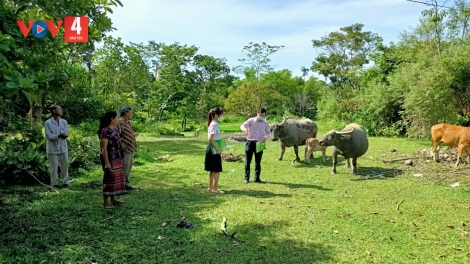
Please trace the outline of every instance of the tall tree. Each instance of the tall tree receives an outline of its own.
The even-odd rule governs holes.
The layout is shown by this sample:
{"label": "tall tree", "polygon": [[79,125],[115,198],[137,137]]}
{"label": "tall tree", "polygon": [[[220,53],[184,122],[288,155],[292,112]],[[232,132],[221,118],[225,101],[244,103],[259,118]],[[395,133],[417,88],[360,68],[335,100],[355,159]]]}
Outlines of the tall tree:
{"label": "tall tree", "polygon": [[274,70],[275,66],[270,65],[271,61],[269,57],[276,52],[285,47],[286,46],[280,45],[279,46],[273,45],[269,45],[264,42],[260,44],[251,42],[249,44],[243,47],[242,52],[248,57],[238,60],[244,65],[237,66],[235,70],[242,74],[247,67],[251,67],[255,70],[256,78],[259,82],[260,73],[267,72]]}
{"label": "tall tree", "polygon": [[369,56],[383,40],[375,33],[362,31],[364,25],[359,23],[349,26],[340,28],[339,31],[332,32],[327,36],[322,37],[320,40],[312,40],[314,48],[322,50],[315,60],[312,65],[311,70],[319,73],[329,79],[334,86],[339,87],[348,87],[354,90],[359,89],[359,75],[365,65],[369,64]]}
{"label": "tall tree", "polygon": [[1,109],[10,108],[20,114],[24,114],[24,109],[30,109],[30,115],[36,121],[40,121],[43,113],[43,105],[50,102],[58,102],[63,99],[64,92],[70,90],[72,80],[67,77],[72,69],[73,63],[80,62],[80,52],[84,50],[87,44],[77,43],[64,43],[59,34],[55,39],[49,34],[40,40],[30,35],[25,38],[17,27],[16,20],[54,20],[70,14],[88,15],[90,20],[89,29],[89,42],[93,43],[100,40],[103,35],[112,30],[111,21],[107,16],[108,12],[112,11],[111,6],[123,5],[118,0],[109,0],[105,4],[98,0],[85,0],[83,1],[76,1],[72,3],[61,1],[53,5],[46,1],[0,1],[0,18],[2,22],[0,26],[0,44],[2,51],[0,59],[3,63],[3,71],[0,75],[0,104],[4,103],[5,107],[0,107],[0,115],[3,115]]}
{"label": "tall tree", "polygon": [[233,81],[234,77],[230,75],[230,69],[226,62],[226,58],[216,58],[206,55],[196,55],[194,59],[195,75],[195,84],[198,88],[193,89],[193,102],[195,103],[190,105],[192,111],[189,112],[191,116],[202,122],[206,117],[207,110],[216,106],[223,106],[223,100],[227,97],[228,93],[227,91]]}
{"label": "tall tree", "polygon": [[154,96],[154,103],[158,105],[159,110],[158,119],[160,122],[166,110],[175,110],[182,105],[180,104],[187,94],[194,87],[193,82],[194,75],[189,74],[192,68],[194,57],[197,54],[198,48],[194,46],[181,45],[177,42],[170,45],[163,45],[156,51],[158,55],[161,69],[161,78],[157,80],[151,93],[151,96]]}
{"label": "tall tree", "polygon": [[305,79],[308,75],[308,73],[310,69],[303,66],[301,68],[302,75]]}
{"label": "tall tree", "polygon": [[340,28],[339,31],[332,32],[318,40],[313,40],[313,48],[322,50],[315,60],[312,65],[311,70],[317,72],[329,79],[332,90],[331,96],[336,99],[336,103],[340,108],[342,118],[352,122],[352,113],[361,106],[355,100],[351,100],[354,96],[356,92],[360,90],[360,75],[365,66],[369,63],[369,56],[383,40],[375,33],[362,31],[364,25],[359,23],[349,26]]}

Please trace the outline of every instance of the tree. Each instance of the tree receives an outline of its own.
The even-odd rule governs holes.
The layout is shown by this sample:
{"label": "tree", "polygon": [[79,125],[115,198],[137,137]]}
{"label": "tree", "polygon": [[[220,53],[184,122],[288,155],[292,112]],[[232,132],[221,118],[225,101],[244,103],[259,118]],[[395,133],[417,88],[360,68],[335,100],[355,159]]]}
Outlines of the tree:
{"label": "tree", "polygon": [[255,114],[256,114],[258,107],[263,107],[267,108],[267,111],[270,112],[272,108],[270,105],[279,101],[282,97],[278,92],[270,89],[265,85],[257,82],[251,82],[243,84],[227,97],[225,101],[225,108],[227,112],[240,116],[247,118]]}
{"label": "tree", "polygon": [[340,107],[339,111],[341,112],[343,117],[349,119],[348,121],[352,121],[351,112],[360,107],[357,101],[351,100],[354,96],[356,92],[360,90],[360,75],[365,67],[369,62],[369,57],[371,53],[375,51],[376,47],[382,43],[382,39],[375,33],[362,31],[364,24],[354,24],[350,26],[340,28],[340,31],[332,32],[319,40],[313,40],[313,47],[322,51],[312,64],[311,70],[317,72],[329,79],[331,87],[334,93],[333,97],[338,101]]}
{"label": "tree", "polygon": [[449,19],[446,23],[449,29],[448,38],[453,39],[458,39],[463,40],[467,37],[470,24],[470,1],[466,0],[455,0],[455,7],[448,10]]}
{"label": "tree", "polygon": [[269,56],[285,47],[283,45],[277,46],[273,45],[269,45],[264,42],[261,44],[250,42],[245,46],[242,51],[248,58],[240,59],[239,60],[243,65],[236,67],[236,70],[240,73],[244,71],[247,66],[253,68],[256,74],[255,76],[258,81],[261,73],[264,72],[268,72],[274,70],[275,66],[274,67],[270,65],[271,60],[270,60]]}
{"label": "tree", "polygon": [[334,87],[348,87],[354,90],[359,89],[359,85],[358,81],[359,75],[365,65],[369,64],[369,56],[383,40],[375,33],[362,31],[364,24],[354,24],[350,26],[340,28],[340,31],[332,32],[327,36],[323,37],[319,40],[312,40],[314,48],[323,50],[315,59],[312,65],[311,70],[316,72],[328,78]]}
{"label": "tree", "polygon": [[[41,121],[43,110],[43,105],[50,102],[60,102],[63,98],[63,94],[70,90],[72,80],[68,77],[73,68],[73,64],[80,62],[80,53],[85,50],[87,45],[82,45],[75,43],[64,43],[60,37],[52,38],[49,34],[40,41],[31,35],[25,38],[19,30],[15,20],[27,21],[33,19],[54,20],[54,18],[63,17],[67,14],[75,14],[88,15],[90,21],[89,30],[89,45],[91,45],[112,29],[110,20],[107,16],[107,12],[112,12],[111,6],[123,5],[116,0],[101,4],[99,0],[85,0],[83,1],[76,1],[72,3],[61,1],[53,5],[46,1],[0,1],[0,18],[3,23],[0,24],[0,45],[1,53],[0,60],[3,65],[3,71],[0,77],[0,103],[4,105],[1,109],[10,109],[19,114],[24,115],[28,108],[31,117],[37,122]],[[1,110],[0,116],[4,116]]]}
{"label": "tree", "polygon": [[293,111],[292,107],[294,102],[294,94],[301,92],[303,88],[304,82],[301,77],[296,76],[292,76],[292,71],[285,69],[278,71],[272,71],[261,75],[260,79],[260,83],[266,85],[269,90],[275,91],[279,93],[282,97],[277,100],[267,102],[266,107],[269,107],[273,114],[281,114],[288,109],[292,112]]}
{"label": "tree", "polygon": [[427,0],[428,5],[430,5],[433,7],[430,9],[422,11],[423,18],[421,19],[422,27],[420,27],[424,34],[428,35],[430,40],[434,42],[438,56],[441,56],[442,48],[442,42],[444,37],[445,25],[444,20],[448,13],[442,6],[438,4],[437,0]]}
{"label": "tree", "polygon": [[[154,97],[153,104],[156,104],[159,110],[158,116],[158,120],[161,121],[165,110],[175,110],[179,107],[185,107],[181,109],[183,116],[187,114],[190,109],[184,106],[190,105],[188,99],[183,99],[189,94],[195,92],[193,89],[198,87],[194,85],[194,74],[190,74],[194,59],[194,56],[197,54],[198,48],[194,46],[181,45],[177,42],[170,45],[161,45],[156,51],[159,60],[161,72],[161,77],[156,83],[151,91],[149,96]],[[180,105],[184,101],[185,105]]]}
{"label": "tree", "polygon": [[308,75],[309,69],[303,66],[301,67],[302,75],[305,79]]}
{"label": "tree", "polygon": [[103,47],[98,50],[96,54],[97,58],[95,68],[99,88],[104,96],[106,98],[114,94],[115,105],[115,109],[119,109],[119,93],[124,91],[127,87],[124,85],[125,79],[124,73],[128,70],[127,69],[124,57],[124,49],[125,45],[122,43],[121,38],[114,38],[110,36],[105,38]]}
{"label": "tree", "polygon": [[228,88],[232,83],[234,78],[230,74],[230,69],[226,62],[226,58],[216,58],[211,56],[198,54],[194,57],[195,77],[195,85],[200,87],[193,89],[191,100],[193,104],[189,104],[191,111],[188,112],[190,116],[200,121],[201,126],[206,116],[207,111],[217,105],[219,106],[223,106],[223,100],[228,96]]}

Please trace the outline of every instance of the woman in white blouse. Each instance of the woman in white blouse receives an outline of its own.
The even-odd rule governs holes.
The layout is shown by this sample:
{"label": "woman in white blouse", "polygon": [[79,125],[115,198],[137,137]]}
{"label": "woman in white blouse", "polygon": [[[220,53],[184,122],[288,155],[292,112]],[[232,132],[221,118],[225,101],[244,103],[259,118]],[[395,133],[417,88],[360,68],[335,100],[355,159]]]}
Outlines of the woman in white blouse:
{"label": "woman in white blouse", "polygon": [[[218,126],[218,121],[222,121],[223,110],[218,107],[210,110],[208,114],[206,125],[208,126],[208,145],[206,149],[205,160],[205,171],[209,171],[209,183],[208,192],[215,193],[222,193],[224,192],[217,189],[220,174],[223,170],[222,169],[222,165],[221,152],[215,140],[221,140],[221,134],[220,130]],[[213,154],[211,147],[215,149],[216,154]]]}

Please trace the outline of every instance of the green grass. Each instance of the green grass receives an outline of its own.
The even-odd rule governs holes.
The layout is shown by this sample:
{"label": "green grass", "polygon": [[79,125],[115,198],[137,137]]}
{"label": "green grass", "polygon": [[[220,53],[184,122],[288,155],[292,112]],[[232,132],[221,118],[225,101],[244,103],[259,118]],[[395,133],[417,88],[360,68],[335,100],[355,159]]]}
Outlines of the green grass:
{"label": "green grass", "polygon": [[[0,190],[0,263],[89,263],[93,259],[100,263],[380,263],[466,263],[470,255],[470,233],[469,165],[454,170],[451,163],[418,162],[415,167],[404,166],[401,162],[386,164],[381,161],[408,156],[430,146],[430,141],[405,139],[370,138],[370,149],[358,162],[359,176],[352,176],[350,170],[343,168],[344,160],[340,157],[337,175],[331,175],[331,150],[327,149],[327,166],[320,165],[317,151],[311,165],[290,162],[295,158],[292,147],[287,149],[283,161],[277,161],[280,151],[279,143],[269,141],[262,162],[262,178],[267,184],[243,184],[243,162],[224,162],[219,186],[226,194],[216,195],[206,193],[208,177],[203,170],[206,133],[198,137],[147,137],[144,133],[138,136],[138,151],[131,178],[132,183],[142,189],[121,197],[127,203],[112,210],[102,210],[101,172],[97,170],[76,179],[71,188],[59,189],[58,193],[42,186],[27,187],[18,186]],[[224,216],[228,219],[228,233],[237,232],[237,237],[232,239],[220,233],[220,224]],[[197,225],[191,229],[180,229],[175,226],[183,215],[186,221]],[[230,153],[243,154],[244,143],[230,143]],[[239,124],[224,123],[220,126],[225,132],[236,131]],[[173,160],[165,163],[154,159],[168,154]],[[362,180],[364,176],[379,173],[386,177]],[[459,180],[460,187],[451,189],[450,184]],[[397,153],[391,154],[390,149],[397,149]],[[300,147],[302,160],[304,147]]]}

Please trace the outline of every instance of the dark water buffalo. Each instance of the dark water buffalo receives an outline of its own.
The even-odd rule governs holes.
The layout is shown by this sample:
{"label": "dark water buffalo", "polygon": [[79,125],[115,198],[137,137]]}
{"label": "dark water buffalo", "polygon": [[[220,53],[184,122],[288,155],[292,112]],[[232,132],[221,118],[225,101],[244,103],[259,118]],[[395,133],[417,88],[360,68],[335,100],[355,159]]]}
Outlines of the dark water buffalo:
{"label": "dark water buffalo", "polygon": [[312,120],[308,119],[297,120],[293,119],[284,119],[281,123],[277,124],[273,124],[270,126],[271,130],[271,136],[273,141],[280,140],[281,154],[278,160],[282,160],[286,147],[294,147],[296,157],[295,161],[299,162],[300,160],[298,153],[298,146],[305,145],[305,141],[309,138],[316,137],[318,129],[316,124]]}
{"label": "dark water buffalo", "polygon": [[332,170],[332,174],[336,174],[337,156],[338,154],[343,156],[347,161],[346,167],[350,167],[350,159],[352,159],[353,170],[353,174],[357,174],[357,158],[360,157],[366,153],[369,145],[366,132],[364,128],[357,124],[353,123],[347,125],[341,132],[336,130],[331,130],[325,134],[325,136],[318,142],[322,146],[333,146],[332,153],[332,161],[333,165]]}

